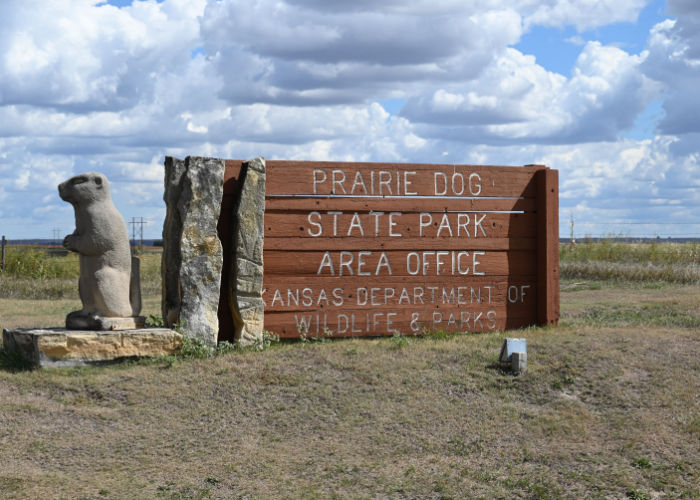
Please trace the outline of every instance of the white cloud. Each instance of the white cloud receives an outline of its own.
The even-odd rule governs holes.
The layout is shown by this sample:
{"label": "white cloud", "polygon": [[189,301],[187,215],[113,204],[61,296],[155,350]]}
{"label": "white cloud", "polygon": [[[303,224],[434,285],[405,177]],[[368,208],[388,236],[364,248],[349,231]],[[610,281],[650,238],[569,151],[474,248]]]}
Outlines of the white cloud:
{"label": "white cloud", "polygon": [[660,131],[670,134],[680,134],[692,132],[700,132],[700,102],[697,98],[698,86],[700,79],[700,12],[674,21],[668,20],[658,24],[652,30],[648,44],[648,56],[644,66],[645,74],[661,83],[665,88],[667,95],[663,105],[665,116],[660,125]]}
{"label": "white cloud", "polygon": [[446,126],[452,127],[450,137],[470,142],[483,142],[496,143],[508,140],[550,143],[574,143],[598,140],[614,140],[622,131],[631,127],[636,117],[659,92],[659,88],[639,70],[645,56],[630,55],[619,48],[602,46],[599,42],[589,42],[583,49],[569,78],[547,71],[536,63],[535,59],[509,48],[475,79],[449,89],[440,89],[429,94],[409,99],[401,114],[414,122],[432,124],[421,131],[430,136],[444,135]]}
{"label": "white cloud", "polygon": [[[668,0],[679,20],[661,23],[651,32],[647,49],[637,56],[596,42],[585,43],[569,77],[546,71],[533,56],[512,48],[526,30],[539,26],[573,26],[580,31],[620,21],[634,21],[645,2],[641,0],[515,0],[387,0],[383,2],[326,0],[191,0],[137,1],[121,9],[92,0],[5,0],[0,7],[0,192],[3,199],[3,222],[10,220],[16,231],[72,224],[70,206],[56,201],[56,184],[81,171],[104,171],[112,181],[115,200],[127,219],[134,216],[162,217],[162,157],[192,154],[241,158],[263,155],[267,158],[516,164],[544,162],[561,169],[562,204],[597,214],[634,217],[654,201],[654,213],[674,216],[700,207],[696,192],[699,151],[698,101],[694,96],[698,73],[698,11],[696,2]],[[619,140],[651,100],[664,98],[663,136],[647,141]],[[406,100],[399,116],[391,116],[376,102],[389,98]],[[59,206],[31,219],[37,200],[44,206]],[[630,202],[631,212],[614,206],[622,197]],[[157,237],[160,227],[156,221],[148,230]]]}
{"label": "white cloud", "polygon": [[524,20],[526,27],[535,25],[559,27],[567,25],[574,25],[579,32],[611,23],[620,22],[634,22],[641,10],[646,4],[646,0],[541,0],[537,1],[526,2],[532,11],[526,15]]}
{"label": "white cloud", "polygon": [[0,104],[27,104],[79,111],[124,109],[137,103],[152,86],[158,69],[181,65],[188,60],[193,42],[198,37],[197,8],[203,10],[204,0],[194,2],[172,1],[162,4],[151,2],[135,2],[130,8],[118,9],[108,5],[94,6],[95,2],[83,0],[71,2],[69,7],[62,1],[6,0],[3,4],[3,13],[8,13],[0,37],[0,67],[3,77],[0,81]]}

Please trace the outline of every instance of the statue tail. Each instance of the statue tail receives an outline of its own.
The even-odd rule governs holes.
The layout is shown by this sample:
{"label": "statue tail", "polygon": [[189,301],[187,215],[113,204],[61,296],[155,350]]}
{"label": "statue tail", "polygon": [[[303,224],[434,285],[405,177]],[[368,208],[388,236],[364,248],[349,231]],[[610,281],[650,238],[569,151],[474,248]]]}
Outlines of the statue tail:
{"label": "statue tail", "polygon": [[131,308],[132,306],[132,316],[139,316],[142,307],[142,303],[140,281],[140,259],[135,256],[131,256],[131,263],[130,294],[129,293]]}

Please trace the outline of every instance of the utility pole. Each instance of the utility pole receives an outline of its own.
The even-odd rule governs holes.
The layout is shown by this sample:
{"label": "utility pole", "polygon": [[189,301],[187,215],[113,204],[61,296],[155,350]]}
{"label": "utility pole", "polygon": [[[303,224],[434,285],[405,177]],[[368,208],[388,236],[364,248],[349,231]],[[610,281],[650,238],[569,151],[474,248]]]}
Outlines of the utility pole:
{"label": "utility pole", "polygon": [[53,239],[55,243],[55,244],[60,245],[60,228],[53,228]]}
{"label": "utility pole", "polygon": [[139,253],[143,253],[143,228],[144,224],[147,224],[147,221],[144,221],[143,217],[140,217],[138,221],[136,217],[132,217],[131,221],[129,223],[132,227],[132,246],[136,247],[136,225],[140,223],[140,236]]}
{"label": "utility pole", "polygon": [[570,214],[570,224],[569,222],[570,228],[570,243],[572,246],[576,244],[574,230],[574,218],[573,211],[571,211]]}
{"label": "utility pole", "polygon": [[7,242],[5,235],[2,235],[1,246],[1,270],[4,271],[6,266],[6,240]]}

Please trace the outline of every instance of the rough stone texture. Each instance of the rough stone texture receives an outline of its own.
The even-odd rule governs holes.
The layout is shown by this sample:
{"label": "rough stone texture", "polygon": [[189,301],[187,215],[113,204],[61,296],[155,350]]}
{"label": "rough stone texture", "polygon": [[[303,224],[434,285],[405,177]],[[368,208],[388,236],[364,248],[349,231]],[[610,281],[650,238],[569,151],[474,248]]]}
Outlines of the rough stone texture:
{"label": "rough stone texture", "polygon": [[107,318],[109,317],[93,316],[81,316],[67,321],[67,328],[73,330],[94,330],[105,331],[122,330],[139,328],[143,328],[145,324],[145,317],[141,316],[120,318],[115,317]]}
{"label": "rough stone texture", "polygon": [[264,158],[257,158],[244,163],[241,174],[241,185],[239,197],[234,206],[234,218],[233,245],[234,257],[231,273],[229,297],[236,327],[235,339],[245,346],[262,341],[264,312],[262,296],[264,219],[266,168]]}
{"label": "rough stone texture", "polygon": [[130,301],[132,308],[132,315],[137,318],[140,313],[142,308],[142,301],[140,281],[140,259],[132,254],[131,261],[130,299]]}
{"label": "rough stone texture", "polygon": [[63,240],[63,247],[80,254],[80,268],[79,291],[83,309],[69,313],[66,319],[66,327],[71,328],[92,328],[91,324],[98,324],[93,318],[126,318],[139,315],[140,309],[140,287],[138,265],[136,271],[136,284],[132,272],[132,260],[127,227],[122,217],[116,209],[111,199],[108,179],[102,174],[93,171],[75,176],[59,185],[58,189],[60,197],[74,206],[76,229]]}
{"label": "rough stone texture", "polygon": [[169,354],[178,349],[182,343],[182,337],[179,333],[163,328],[152,328],[107,332],[103,332],[60,329],[16,329],[3,331],[3,344],[8,349],[19,353],[28,361],[39,367],[49,367],[72,366],[103,363],[121,358],[139,356],[155,356]]}
{"label": "rough stone texture", "polygon": [[212,158],[188,157],[183,161],[172,157],[165,157],[165,188],[166,218],[163,230],[163,255],[162,266],[163,286],[162,309],[165,326],[171,327],[178,325],[182,333],[200,338],[211,344],[216,343],[218,334],[218,308],[223,257],[222,247],[217,234],[217,225],[223,193],[224,161]]}
{"label": "rough stone texture", "polygon": [[516,375],[524,374],[527,370],[527,352],[513,352],[511,355],[511,366],[512,372]]}

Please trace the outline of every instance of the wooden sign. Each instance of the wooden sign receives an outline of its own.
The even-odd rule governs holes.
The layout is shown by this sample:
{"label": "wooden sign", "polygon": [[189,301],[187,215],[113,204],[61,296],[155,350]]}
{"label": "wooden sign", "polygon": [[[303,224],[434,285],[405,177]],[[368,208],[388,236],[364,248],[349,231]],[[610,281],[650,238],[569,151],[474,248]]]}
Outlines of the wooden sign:
{"label": "wooden sign", "polygon": [[[264,255],[264,328],[287,338],[305,335],[362,336],[417,334],[436,330],[482,332],[556,323],[559,315],[558,256],[558,172],[539,165],[520,167],[267,161]],[[228,159],[223,214],[230,204],[241,162]],[[226,325],[222,321],[220,339],[227,339]]]}

